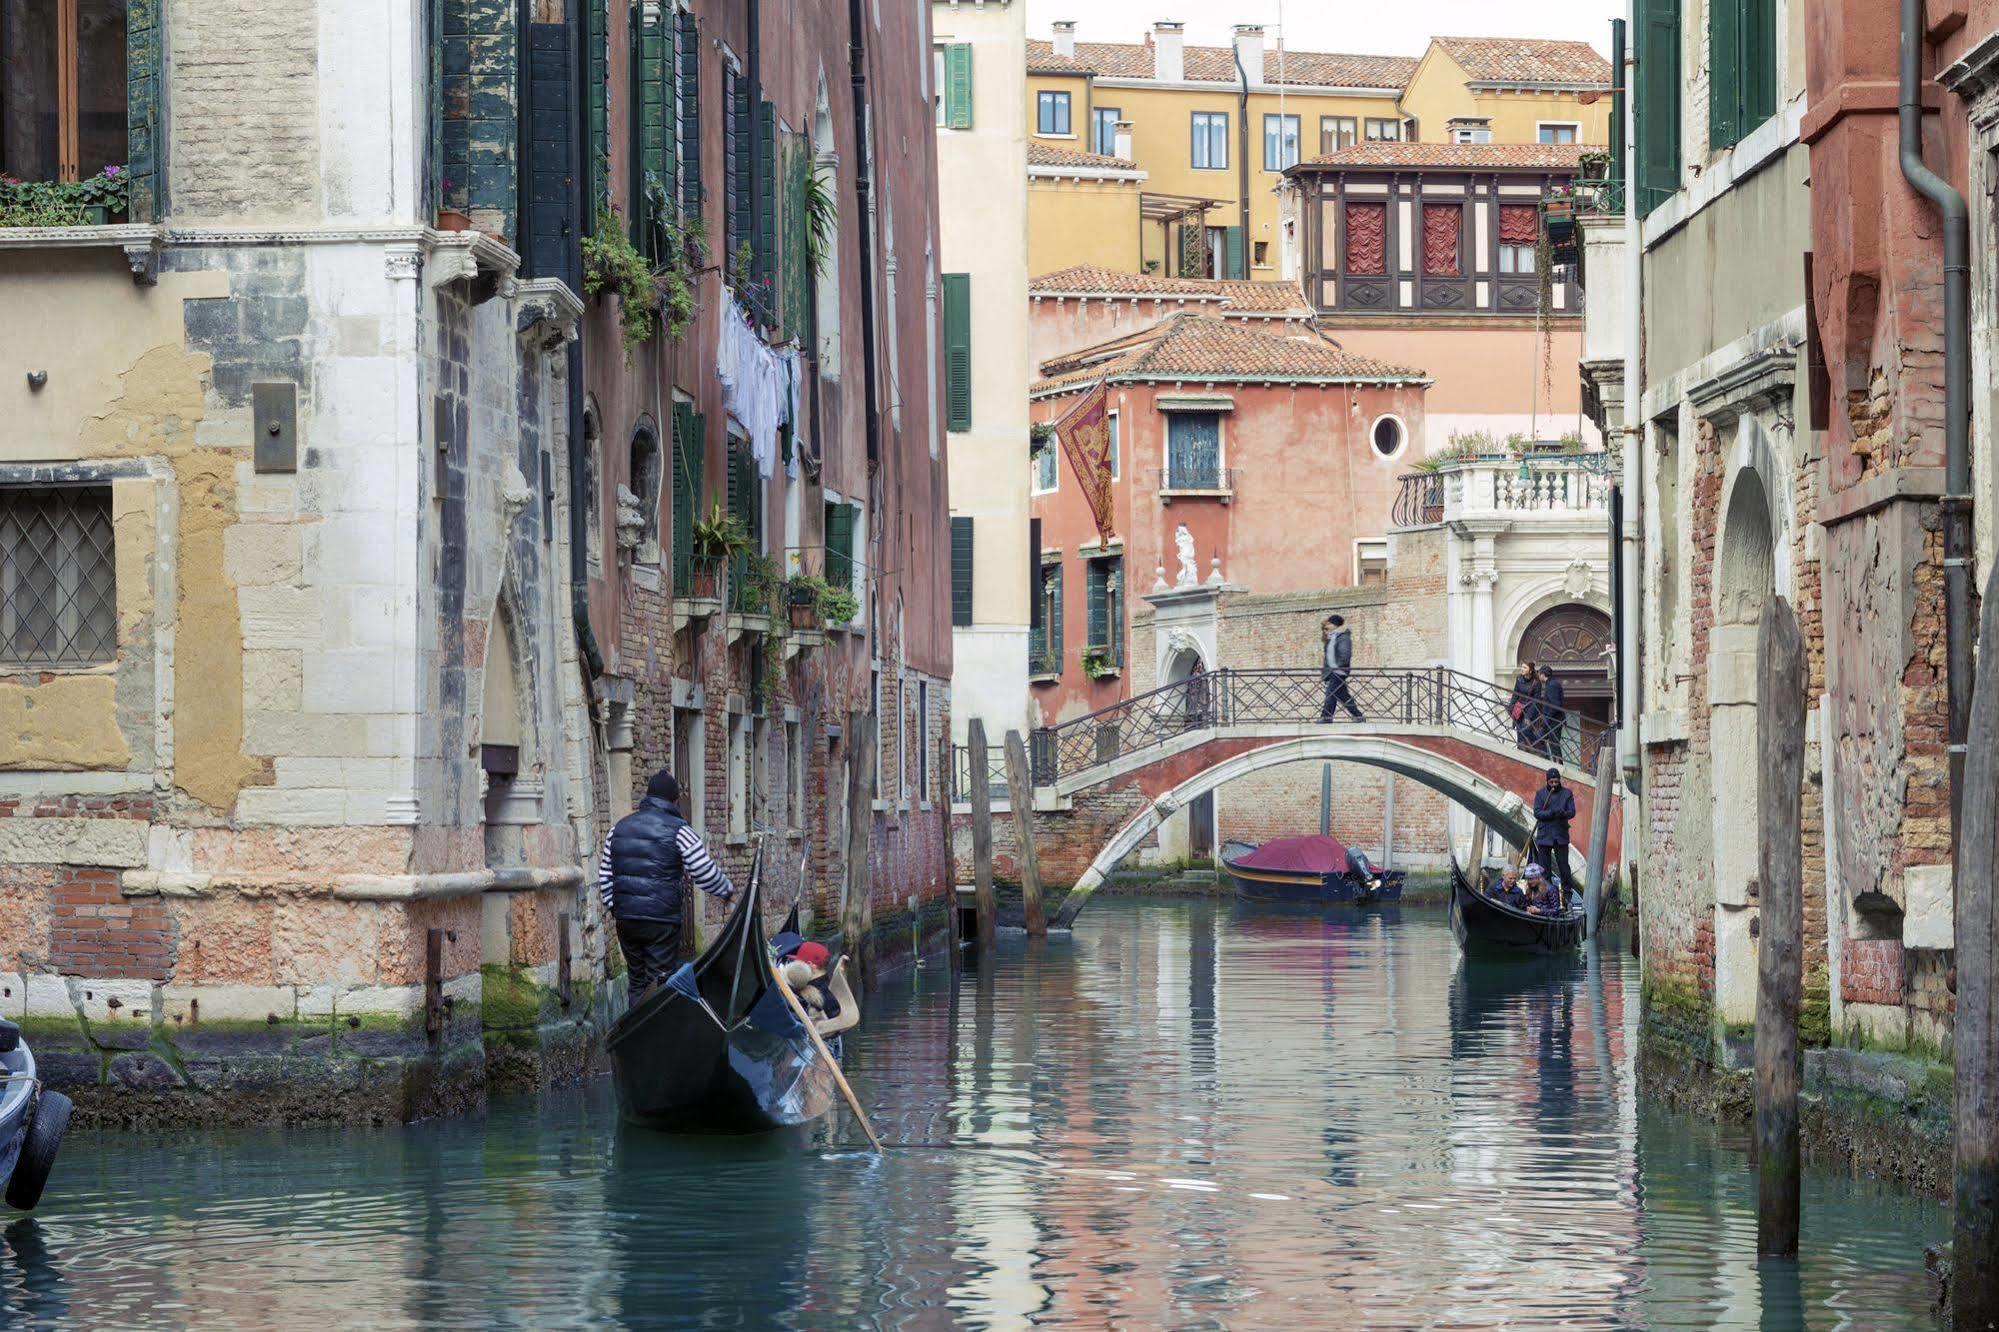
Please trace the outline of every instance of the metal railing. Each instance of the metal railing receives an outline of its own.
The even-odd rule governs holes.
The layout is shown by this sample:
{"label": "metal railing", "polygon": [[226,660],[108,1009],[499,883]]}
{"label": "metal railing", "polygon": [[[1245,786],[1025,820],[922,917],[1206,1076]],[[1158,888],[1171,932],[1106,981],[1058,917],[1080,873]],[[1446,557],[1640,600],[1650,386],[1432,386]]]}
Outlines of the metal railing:
{"label": "metal railing", "polygon": [[[1051,727],[1037,728],[1031,737],[1030,756],[1035,784],[1048,786],[1093,768],[1168,743],[1192,731],[1256,724],[1303,724],[1318,721],[1325,687],[1318,669],[1223,669],[1164,685],[1085,716]],[[1348,677],[1348,689],[1366,721],[1390,725],[1447,727],[1515,745],[1535,761],[1550,761],[1591,771],[1609,728],[1564,708],[1559,719],[1513,718],[1509,689],[1445,667],[1422,668],[1355,668]]]}
{"label": "metal railing", "polygon": [[[968,745],[952,745],[951,798],[953,802],[965,802],[971,799],[970,750]],[[1003,745],[989,745],[987,750],[989,787],[989,798],[995,801],[1007,799],[1008,793],[1005,752]]]}
{"label": "metal railing", "polygon": [[1434,525],[1443,521],[1444,501],[1444,486],[1442,472],[1405,473],[1399,480],[1399,489],[1391,511],[1391,525],[1400,528]]}

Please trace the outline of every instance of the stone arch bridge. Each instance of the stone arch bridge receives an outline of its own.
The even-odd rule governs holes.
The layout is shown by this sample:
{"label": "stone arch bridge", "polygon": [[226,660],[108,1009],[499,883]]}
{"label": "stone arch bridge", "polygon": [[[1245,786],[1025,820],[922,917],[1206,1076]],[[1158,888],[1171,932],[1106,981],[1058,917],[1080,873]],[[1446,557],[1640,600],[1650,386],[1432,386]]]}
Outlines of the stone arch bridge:
{"label": "stone arch bridge", "polygon": [[[1116,865],[1185,804],[1251,772],[1292,762],[1331,759],[1377,767],[1410,778],[1462,805],[1507,840],[1518,843],[1532,834],[1532,798],[1551,764],[1560,767],[1577,800],[1575,859],[1582,863],[1597,794],[1593,772],[1599,748],[1611,733],[1593,722],[1572,715],[1552,742],[1554,758],[1519,748],[1508,690],[1448,668],[1355,668],[1348,685],[1367,720],[1316,721],[1324,690],[1317,670],[1224,669],[1175,681],[1097,712],[1033,732],[1030,749],[1036,810],[1086,812],[1071,836],[1086,834],[1099,848],[1078,875],[1055,923],[1068,925]],[[1621,799],[1614,791],[1607,860],[1617,864],[1622,853]]]}

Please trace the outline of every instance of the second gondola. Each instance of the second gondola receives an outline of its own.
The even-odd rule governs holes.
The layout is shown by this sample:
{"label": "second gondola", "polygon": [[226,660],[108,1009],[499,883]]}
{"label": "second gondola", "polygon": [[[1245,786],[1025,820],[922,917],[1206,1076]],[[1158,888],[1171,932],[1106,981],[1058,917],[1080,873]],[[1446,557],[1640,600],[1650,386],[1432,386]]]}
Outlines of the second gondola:
{"label": "second gondola", "polygon": [[1405,877],[1401,871],[1384,871],[1371,866],[1361,852],[1352,851],[1330,835],[1278,838],[1258,845],[1239,841],[1226,842],[1222,849],[1221,863],[1240,896],[1247,900],[1367,905],[1399,901]]}

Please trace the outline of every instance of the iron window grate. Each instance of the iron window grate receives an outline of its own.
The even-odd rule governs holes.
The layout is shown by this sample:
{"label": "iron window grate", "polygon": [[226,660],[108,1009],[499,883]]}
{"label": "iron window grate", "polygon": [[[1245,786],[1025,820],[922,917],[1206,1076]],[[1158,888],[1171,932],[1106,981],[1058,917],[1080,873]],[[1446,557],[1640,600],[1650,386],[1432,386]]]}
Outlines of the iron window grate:
{"label": "iron window grate", "polygon": [[16,667],[89,665],[112,661],[116,654],[115,563],[109,487],[0,487],[0,664]]}

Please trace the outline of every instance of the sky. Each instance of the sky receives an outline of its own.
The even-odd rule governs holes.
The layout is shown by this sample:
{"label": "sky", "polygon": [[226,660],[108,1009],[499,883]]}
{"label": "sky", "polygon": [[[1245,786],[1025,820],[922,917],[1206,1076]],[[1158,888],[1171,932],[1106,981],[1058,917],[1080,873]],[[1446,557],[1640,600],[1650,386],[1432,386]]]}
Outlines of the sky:
{"label": "sky", "polygon": [[1432,34],[1467,36],[1544,36],[1586,40],[1608,55],[1610,19],[1625,13],[1625,0],[1281,0],[1100,0],[1025,0],[1029,37],[1046,38],[1053,20],[1073,19],[1079,41],[1139,41],[1157,19],[1178,19],[1186,22],[1189,45],[1225,45],[1235,23],[1262,21],[1274,43],[1281,11],[1288,49],[1420,56]]}

